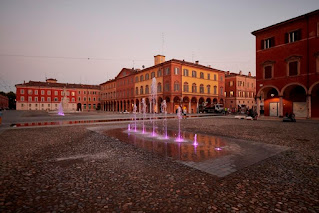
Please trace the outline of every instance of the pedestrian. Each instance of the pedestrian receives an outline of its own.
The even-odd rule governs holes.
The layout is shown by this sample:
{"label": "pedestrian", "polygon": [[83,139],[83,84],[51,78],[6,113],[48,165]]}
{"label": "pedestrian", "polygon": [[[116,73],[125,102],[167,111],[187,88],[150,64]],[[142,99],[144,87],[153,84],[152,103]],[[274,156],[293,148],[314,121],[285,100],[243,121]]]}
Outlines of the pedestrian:
{"label": "pedestrian", "polygon": [[224,113],[226,117],[227,114],[227,108],[225,106]]}
{"label": "pedestrian", "polygon": [[187,116],[186,117],[187,111],[185,106],[183,110],[183,116],[185,120]]}

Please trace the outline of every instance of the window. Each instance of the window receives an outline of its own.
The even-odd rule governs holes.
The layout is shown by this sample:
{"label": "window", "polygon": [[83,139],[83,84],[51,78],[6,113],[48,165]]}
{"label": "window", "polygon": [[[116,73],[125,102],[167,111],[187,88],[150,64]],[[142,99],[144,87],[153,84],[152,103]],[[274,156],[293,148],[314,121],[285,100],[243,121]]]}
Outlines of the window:
{"label": "window", "polygon": [[170,89],[170,87],[169,82],[165,82],[165,90],[167,93]]}
{"label": "window", "polygon": [[195,79],[197,75],[196,71],[192,71],[192,77],[195,77]]}
{"label": "window", "polygon": [[43,91],[45,90],[41,90],[41,95],[44,95],[45,92]]}
{"label": "window", "polygon": [[21,96],[20,99],[20,101],[24,101],[24,96]]}
{"label": "window", "polygon": [[230,97],[233,97],[234,92],[232,91],[230,91]]}
{"label": "window", "polygon": [[58,95],[58,91],[56,91],[55,90],[54,95]]}
{"label": "window", "polygon": [[31,102],[32,101],[32,97],[28,97],[28,101]]}
{"label": "window", "polygon": [[135,77],[135,82],[138,82],[138,76]]}
{"label": "window", "polygon": [[86,104],[83,104],[83,108],[86,109]]}
{"label": "window", "polygon": [[28,90],[28,94],[31,95],[32,95],[32,90]]}
{"label": "window", "polygon": [[155,72],[152,72],[151,75],[152,80],[155,76]]}
{"label": "window", "polygon": [[275,46],[275,38],[273,37],[269,38],[266,39],[262,40],[261,41],[261,49],[267,49]]}
{"label": "window", "polygon": [[301,31],[299,28],[298,30],[290,32],[285,34],[285,43],[290,43],[295,42],[301,40]]}
{"label": "window", "polygon": [[214,86],[214,94],[217,94],[217,86]]}
{"label": "window", "polygon": [[58,98],[56,97],[55,96],[54,101],[58,101]]}
{"label": "window", "polygon": [[202,84],[200,84],[200,93],[204,93],[204,85]]}
{"label": "window", "polygon": [[192,86],[192,93],[196,93],[197,91],[197,87],[195,83],[193,83]]}
{"label": "window", "polygon": [[162,70],[160,68],[157,73],[157,76],[160,77],[162,76]]}
{"label": "window", "polygon": [[145,94],[149,94],[149,87],[150,86],[146,85],[145,90]]}
{"label": "window", "polygon": [[62,90],[61,92],[61,96],[64,96],[64,92]]}
{"label": "window", "polygon": [[140,94],[142,95],[144,93],[143,88],[143,86],[141,86],[140,89]]}
{"label": "window", "polygon": [[71,95],[74,96],[75,96],[75,92],[71,92]]}
{"label": "window", "polygon": [[233,86],[234,81],[230,81],[229,84],[229,86]]}
{"label": "window", "polygon": [[247,82],[247,88],[249,88],[249,82]]}
{"label": "window", "polygon": [[295,76],[300,74],[300,64],[301,56],[291,56],[285,60],[287,63],[287,76]]}
{"label": "window", "polygon": [[220,79],[220,81],[223,81],[223,76],[221,76]]}
{"label": "window", "polygon": [[189,84],[186,82],[184,82],[184,92],[189,92]]}
{"label": "window", "polygon": [[47,99],[48,102],[51,102],[51,98],[49,96]]}
{"label": "window", "polygon": [[148,72],[145,76],[145,80],[149,80],[149,75]]}
{"label": "window", "polygon": [[93,101],[96,101],[96,98],[94,96]]}
{"label": "window", "polygon": [[214,81],[218,80],[217,79],[217,77],[215,73],[214,75]]}
{"label": "window", "polygon": [[81,101],[81,97],[78,97],[78,101]]}
{"label": "window", "polygon": [[44,102],[44,97],[41,97],[41,102]]}
{"label": "window", "polygon": [[268,66],[264,66],[264,79],[270,79],[274,76],[272,75],[273,73],[273,66],[271,65],[266,65]]}
{"label": "window", "polygon": [[189,76],[189,74],[188,69],[184,69],[183,72],[184,77],[185,76]]}
{"label": "window", "polygon": [[292,61],[294,62],[289,62],[289,76],[293,76],[298,75],[298,61]]}
{"label": "window", "polygon": [[81,93],[81,91],[78,91],[79,96]]}
{"label": "window", "polygon": [[157,88],[158,92],[162,92],[162,87],[161,83],[158,83],[158,84]]}
{"label": "window", "polygon": [[210,74],[207,74],[207,79],[210,80]]}
{"label": "window", "polygon": [[170,68],[165,68],[165,75],[169,75],[170,73]]}
{"label": "window", "polygon": [[174,69],[174,74],[177,75],[179,74],[179,69],[180,68],[176,67]]}
{"label": "window", "polygon": [[174,91],[179,91],[179,82],[175,81],[174,84]]}
{"label": "window", "polygon": [[202,72],[200,72],[200,78],[203,79],[204,79],[204,73]]}
{"label": "window", "polygon": [[140,81],[143,81],[144,80],[144,76],[142,74],[140,77]]}
{"label": "window", "polygon": [[210,94],[210,90],[211,86],[209,85],[207,85],[207,93]]}
{"label": "window", "polygon": [[68,92],[67,90],[67,96],[71,95],[70,94],[69,90]]}
{"label": "window", "polygon": [[88,101],[91,101],[91,97],[90,98],[89,96]]}
{"label": "window", "polygon": [[24,89],[21,89],[20,92],[22,94],[24,94]]}
{"label": "window", "polygon": [[75,98],[72,98],[72,102],[75,102]]}
{"label": "window", "polygon": [[51,91],[47,91],[47,95],[51,95]]}
{"label": "window", "polygon": [[135,92],[136,95],[138,95],[138,87],[136,87]]}
{"label": "window", "polygon": [[221,87],[220,90],[221,93],[219,94],[223,94],[223,87]]}
{"label": "window", "polygon": [[87,100],[85,96],[84,99],[85,102]]}

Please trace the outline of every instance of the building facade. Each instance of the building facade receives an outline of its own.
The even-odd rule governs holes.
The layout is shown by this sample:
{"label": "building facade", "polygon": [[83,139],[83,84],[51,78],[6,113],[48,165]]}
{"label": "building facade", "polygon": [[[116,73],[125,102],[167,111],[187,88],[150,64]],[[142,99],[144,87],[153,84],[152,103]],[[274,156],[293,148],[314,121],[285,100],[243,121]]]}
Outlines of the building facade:
{"label": "building facade", "polygon": [[255,100],[256,92],[256,77],[251,76],[251,74],[249,71],[248,75],[243,75],[241,70],[238,74],[234,73],[230,73],[231,72],[226,72],[225,81],[225,96],[226,98],[225,107],[230,109],[232,112],[236,112],[242,109],[251,109],[255,107],[253,106],[256,106]]}
{"label": "building facade", "polygon": [[9,101],[8,97],[1,94],[0,95],[0,109],[8,109],[9,107]]}
{"label": "building facade", "polygon": [[46,82],[29,81],[28,83],[18,84],[16,86],[16,109],[19,110],[58,110],[58,109],[63,97],[66,97],[68,101],[68,110],[73,111],[88,111],[91,109],[97,109],[100,104],[100,87],[95,85],[70,84],[66,83],[57,83],[57,79],[47,79]]}
{"label": "building facade", "polygon": [[[168,113],[174,113],[179,106],[184,108],[189,113],[196,113],[203,107],[208,104],[215,103],[224,103],[225,99],[224,93],[225,89],[225,72],[198,64],[198,62],[194,63],[173,59],[165,62],[165,56],[158,55],[154,57],[154,66],[140,70],[122,69],[115,79],[106,82],[101,84],[102,94],[102,103],[104,111],[132,111],[134,105],[137,105],[137,111],[141,111],[142,104],[141,103],[144,98],[147,112],[161,112],[161,102],[166,99]],[[157,98],[153,102],[151,96],[155,92]]]}
{"label": "building facade", "polygon": [[294,113],[296,117],[319,117],[319,9],[312,12],[253,32],[252,33],[256,38],[256,60],[257,112],[260,113],[260,101],[264,100],[264,116],[283,116],[290,113]]}

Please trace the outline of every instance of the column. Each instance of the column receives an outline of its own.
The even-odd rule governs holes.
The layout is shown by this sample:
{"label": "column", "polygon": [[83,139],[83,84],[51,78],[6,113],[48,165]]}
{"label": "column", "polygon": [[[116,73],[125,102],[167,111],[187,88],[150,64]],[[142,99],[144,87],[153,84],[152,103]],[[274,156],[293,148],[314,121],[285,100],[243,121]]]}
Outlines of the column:
{"label": "column", "polygon": [[197,113],[199,113],[199,101],[197,101],[196,110]]}
{"label": "column", "polygon": [[260,97],[256,97],[257,105],[257,112],[259,118],[260,115]]}
{"label": "column", "polygon": [[189,104],[188,111],[189,115],[191,112],[191,101],[189,99]]}
{"label": "column", "polygon": [[279,96],[279,117],[283,117],[283,97],[281,96]]}
{"label": "column", "polygon": [[308,94],[307,97],[307,101],[306,99],[307,103],[307,117],[308,119],[311,118],[311,94]]}

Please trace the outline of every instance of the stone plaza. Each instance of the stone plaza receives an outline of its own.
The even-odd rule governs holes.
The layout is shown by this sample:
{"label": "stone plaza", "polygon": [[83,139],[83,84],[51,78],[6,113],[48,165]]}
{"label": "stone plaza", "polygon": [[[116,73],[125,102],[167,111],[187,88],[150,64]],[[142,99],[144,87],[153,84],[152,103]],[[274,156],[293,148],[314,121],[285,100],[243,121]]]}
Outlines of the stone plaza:
{"label": "stone plaza", "polygon": [[[144,140],[142,145],[138,145],[141,140],[137,136],[134,142],[110,134],[117,128],[126,128],[131,122],[132,114],[120,114],[100,112],[67,114],[63,117],[43,112],[23,112],[5,111],[3,119],[3,123],[0,129],[0,160],[1,164],[0,181],[0,212],[7,212],[318,212],[319,162],[319,121],[303,119],[293,123],[283,123],[281,119],[262,118],[256,121],[235,119],[233,115],[223,116],[204,116],[200,115],[181,120],[181,130],[187,134],[199,134],[199,146],[191,154],[184,148],[176,149],[178,142],[172,142],[170,146],[164,147],[165,142]],[[177,120],[174,115],[170,115],[167,121],[168,129],[173,131],[177,129]],[[214,146],[213,140],[224,144],[221,153],[210,148]],[[201,150],[201,138],[210,137],[206,148]],[[173,154],[165,154],[155,151],[162,149]],[[206,158],[203,160],[187,160],[191,157]],[[156,123],[159,127],[162,121],[157,119]],[[29,122],[28,126],[17,125]],[[180,154],[177,158],[175,152]]]}

